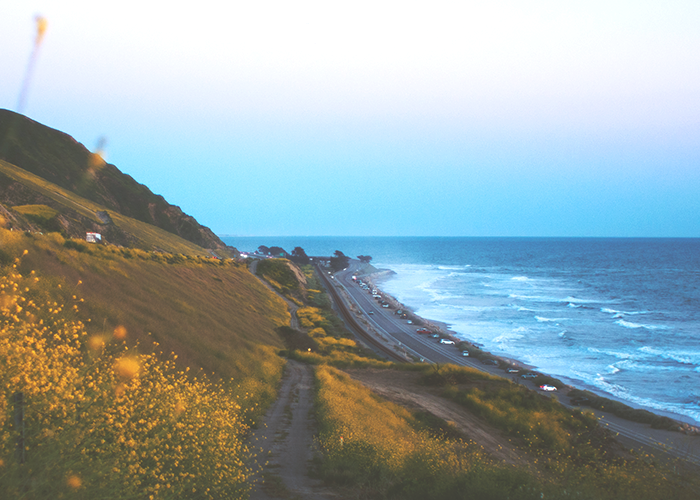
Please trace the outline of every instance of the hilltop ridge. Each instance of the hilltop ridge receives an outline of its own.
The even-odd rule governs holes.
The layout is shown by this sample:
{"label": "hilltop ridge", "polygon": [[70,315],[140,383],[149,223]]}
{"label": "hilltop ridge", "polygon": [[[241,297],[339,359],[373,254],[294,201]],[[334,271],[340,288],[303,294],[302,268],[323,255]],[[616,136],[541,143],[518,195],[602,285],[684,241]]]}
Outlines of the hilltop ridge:
{"label": "hilltop ridge", "polygon": [[[96,204],[125,216],[155,226],[206,249],[222,250],[229,249],[209,228],[201,225],[193,217],[186,214],[178,207],[167,202],[162,196],[154,194],[149,188],[123,173],[114,165],[107,163],[69,135],[39,123],[23,115],[4,109],[0,109],[0,159],[24,170]],[[62,212],[62,210],[40,193],[0,172],[0,202],[7,207],[22,205],[45,205]],[[69,218],[75,227],[71,229],[65,220],[62,225],[69,235],[92,230],[89,223],[74,216]],[[130,238],[115,236],[120,244],[128,244]]]}

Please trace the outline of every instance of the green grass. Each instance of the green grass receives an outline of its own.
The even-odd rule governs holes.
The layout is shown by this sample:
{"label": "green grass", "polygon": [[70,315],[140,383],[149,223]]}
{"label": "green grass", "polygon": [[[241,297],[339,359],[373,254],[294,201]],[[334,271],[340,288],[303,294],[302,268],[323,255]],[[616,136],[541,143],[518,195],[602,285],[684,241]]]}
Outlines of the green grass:
{"label": "green grass", "polygon": [[282,344],[276,329],[290,321],[285,303],[263,286],[244,266],[234,261],[158,253],[66,240],[56,233],[44,235],[29,235],[0,229],[0,246],[8,257],[13,258],[28,250],[18,267],[25,274],[34,270],[46,287],[55,287],[61,300],[70,304],[82,298],[80,319],[87,321],[90,333],[111,332],[118,326],[125,327],[132,342],[140,341],[145,346],[156,340],[164,352],[175,352],[183,366],[215,372],[217,377],[228,378],[255,375],[264,377],[266,364]]}
{"label": "green grass", "polygon": [[102,224],[101,219],[97,216],[97,212],[103,211],[108,213],[116,226],[123,231],[132,235],[136,240],[134,245],[146,249],[159,249],[166,252],[189,255],[209,255],[206,250],[178,236],[153,225],[122,215],[105,207],[77,195],[27,171],[0,159],[0,173],[1,173],[50,199],[67,210],[73,211],[98,224]]}

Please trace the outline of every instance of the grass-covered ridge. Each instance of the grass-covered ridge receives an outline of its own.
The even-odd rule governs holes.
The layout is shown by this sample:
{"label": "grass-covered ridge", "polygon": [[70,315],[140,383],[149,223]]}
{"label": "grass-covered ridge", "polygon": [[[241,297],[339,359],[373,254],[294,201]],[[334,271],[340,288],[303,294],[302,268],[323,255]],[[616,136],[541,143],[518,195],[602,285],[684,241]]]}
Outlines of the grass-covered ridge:
{"label": "grass-covered ridge", "polygon": [[243,265],[229,259],[224,260],[128,249],[64,239],[58,234],[33,235],[0,229],[0,261],[9,262],[27,250],[17,269],[23,274],[34,271],[50,289],[32,292],[68,304],[73,304],[78,296],[86,299],[77,318],[85,322],[89,333],[111,332],[119,326],[125,327],[132,342],[141,341],[145,346],[157,340],[164,351],[178,354],[183,367],[202,368],[223,378],[254,374],[264,374],[264,363],[282,343],[276,332],[276,328],[289,323],[289,314],[283,301],[268,290]]}
{"label": "grass-covered ridge", "polygon": [[[164,275],[177,274],[188,264],[159,258],[149,261],[147,252],[127,255],[94,246],[90,251],[61,250],[56,236],[41,241],[0,230],[0,238],[5,256],[19,245],[27,248],[0,270],[0,481],[0,498],[245,498],[251,486],[252,452],[245,443],[248,426],[259,417],[260,407],[270,400],[284,364],[272,348],[252,335],[265,333],[263,328],[233,334],[220,346],[240,349],[241,361],[229,353],[221,359],[228,361],[217,380],[184,367],[177,354],[161,354],[162,345],[139,341],[129,321],[107,328],[107,318],[99,325],[84,313],[92,301],[84,299],[82,286],[98,271],[138,271],[154,265]],[[33,262],[29,255],[36,251],[54,252],[82,267],[83,280],[75,287],[67,279],[46,273],[48,269],[25,271]],[[205,343],[197,356],[189,352],[189,345],[176,350],[211,367],[218,353]],[[186,322],[187,312],[201,304],[191,300],[161,312]],[[226,263],[192,262],[192,271],[225,270]],[[156,300],[141,307],[167,307],[164,301]],[[275,301],[271,301],[265,313],[275,316]],[[167,344],[170,332],[161,331]],[[212,300],[211,294],[200,300]]]}
{"label": "grass-covered ridge", "polygon": [[[41,213],[41,219],[47,219],[47,209],[68,214],[74,214],[94,224],[96,228],[109,232],[110,226],[103,223],[102,219],[98,215],[98,211],[107,214],[114,225],[121,233],[125,233],[130,245],[144,249],[159,249],[166,252],[190,255],[208,255],[207,251],[201,247],[161,228],[121,214],[80,196],[27,171],[0,159],[0,174],[20,183],[50,201],[57,208],[47,207]],[[20,205],[18,212],[23,214],[36,215],[39,205]],[[54,230],[54,226],[50,226],[46,229]]]}
{"label": "grass-covered ridge", "polygon": [[363,491],[365,498],[388,499],[518,499],[541,498],[597,500],[692,499],[696,497],[698,478],[659,464],[652,457],[623,450],[589,415],[565,408],[557,403],[502,379],[490,376],[470,368],[447,365],[437,367],[425,364],[400,366],[401,370],[419,372],[422,383],[442,390],[445,397],[460,402],[490,426],[502,432],[526,461],[522,466],[514,467],[495,462],[476,444],[464,441],[452,432],[449,425],[438,425],[414,413],[383,399],[335,368],[322,364],[316,369],[318,413],[322,454],[317,463],[317,474],[329,483]]}
{"label": "grass-covered ridge", "polygon": [[[161,196],[155,194],[146,186],[139,183],[130,176],[123,173],[115,166],[105,162],[99,155],[94,154],[67,134],[51,128],[8,110],[0,109],[0,159],[40,178],[64,192],[74,193],[78,198],[89,201],[107,210],[158,228],[179,237],[200,247],[225,251],[226,247],[211,230],[199,224],[194,218],[183,213],[179,207],[170,204]],[[13,197],[22,195],[16,190],[3,193],[11,202]],[[11,206],[37,202],[15,202]]]}

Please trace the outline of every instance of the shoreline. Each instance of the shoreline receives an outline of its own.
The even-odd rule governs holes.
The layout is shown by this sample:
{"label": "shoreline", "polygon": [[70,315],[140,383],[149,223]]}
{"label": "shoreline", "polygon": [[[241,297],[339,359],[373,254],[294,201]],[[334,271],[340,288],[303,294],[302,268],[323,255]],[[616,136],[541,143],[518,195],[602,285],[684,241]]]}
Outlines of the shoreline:
{"label": "shoreline", "polygon": [[[604,398],[621,403],[635,409],[645,410],[658,416],[669,418],[678,423],[682,433],[700,433],[700,423],[691,417],[644,406],[619,398],[596,387],[574,381],[567,383],[559,379],[569,390],[575,389],[588,391]],[[418,315],[412,307],[407,306],[388,293],[382,291],[385,300],[397,308],[405,310],[428,326],[457,342],[464,342],[482,350],[483,345],[460,337],[446,322],[424,318]],[[389,269],[379,269],[367,264],[362,271],[371,271],[365,274],[358,273],[362,278],[381,291],[381,285],[397,273]],[[527,364],[520,360],[506,356],[493,354],[489,351],[484,351],[492,356],[520,369],[533,371],[551,377],[569,379],[566,377],[549,375],[541,371],[535,366]]]}

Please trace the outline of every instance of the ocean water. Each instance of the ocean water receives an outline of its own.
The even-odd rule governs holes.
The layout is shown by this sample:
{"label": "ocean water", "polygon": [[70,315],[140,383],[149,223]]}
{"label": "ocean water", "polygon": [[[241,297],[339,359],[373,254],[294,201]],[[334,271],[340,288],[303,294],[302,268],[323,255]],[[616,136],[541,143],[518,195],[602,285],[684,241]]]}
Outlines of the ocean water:
{"label": "ocean water", "polygon": [[447,323],[457,336],[480,344],[493,353],[517,359],[573,385],[694,424],[700,424],[700,239],[484,238],[360,238],[283,237],[277,238],[222,238],[240,250],[255,250],[259,245],[280,246],[290,251],[299,245],[310,255],[330,255],[337,249],[349,256],[371,255],[375,266],[396,272],[379,286],[423,317]]}

